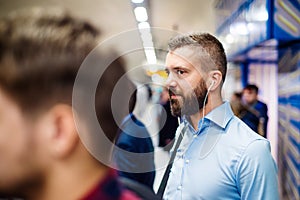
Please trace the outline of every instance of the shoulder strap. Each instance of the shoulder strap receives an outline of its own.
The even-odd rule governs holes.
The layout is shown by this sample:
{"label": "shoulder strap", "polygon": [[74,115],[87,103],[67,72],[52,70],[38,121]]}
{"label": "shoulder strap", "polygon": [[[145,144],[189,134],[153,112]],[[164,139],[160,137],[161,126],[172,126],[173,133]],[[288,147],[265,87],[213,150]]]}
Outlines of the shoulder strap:
{"label": "shoulder strap", "polygon": [[162,199],[168,180],[170,171],[172,167],[176,154],[184,135],[186,130],[186,127],[184,127],[180,132],[180,134],[178,138],[170,159],[168,163],[168,165],[163,176],[161,183],[158,190],[157,195],[160,199]]}
{"label": "shoulder strap", "polygon": [[128,178],[124,177],[119,177],[118,179],[123,185],[124,187],[133,192],[144,200],[160,200],[150,188],[140,183]]}

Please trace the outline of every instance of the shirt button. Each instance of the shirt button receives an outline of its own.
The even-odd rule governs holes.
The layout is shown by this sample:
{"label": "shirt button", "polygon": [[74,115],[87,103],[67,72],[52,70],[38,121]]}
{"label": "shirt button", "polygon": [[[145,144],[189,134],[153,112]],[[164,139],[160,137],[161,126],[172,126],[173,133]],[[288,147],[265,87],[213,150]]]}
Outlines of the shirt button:
{"label": "shirt button", "polygon": [[177,190],[181,190],[182,188],[182,186],[180,184],[177,188]]}
{"label": "shirt button", "polygon": [[187,159],[188,160],[185,160],[186,165],[187,164],[191,161]]}

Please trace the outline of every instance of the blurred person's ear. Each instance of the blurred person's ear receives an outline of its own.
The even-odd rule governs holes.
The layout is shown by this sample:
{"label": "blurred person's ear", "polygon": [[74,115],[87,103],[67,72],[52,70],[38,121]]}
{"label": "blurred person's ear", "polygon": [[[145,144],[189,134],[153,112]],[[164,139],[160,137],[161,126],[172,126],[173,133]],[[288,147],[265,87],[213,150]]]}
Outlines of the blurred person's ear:
{"label": "blurred person's ear", "polygon": [[45,115],[46,115],[44,122],[41,128],[43,128],[46,137],[43,138],[47,140],[42,143],[46,143],[49,154],[52,158],[56,158],[60,159],[70,156],[77,146],[79,141],[79,137],[77,132],[74,118],[71,106],[64,104],[57,104],[50,109]]}

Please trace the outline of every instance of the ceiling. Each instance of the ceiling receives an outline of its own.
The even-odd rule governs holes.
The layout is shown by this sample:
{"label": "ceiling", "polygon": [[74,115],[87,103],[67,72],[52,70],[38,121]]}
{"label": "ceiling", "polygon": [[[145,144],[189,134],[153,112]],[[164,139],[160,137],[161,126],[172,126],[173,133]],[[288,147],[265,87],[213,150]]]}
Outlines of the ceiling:
{"label": "ceiling", "polygon": [[[0,0],[0,16],[6,15],[8,12],[25,7],[40,6],[46,7],[51,6],[59,6],[65,8],[75,15],[82,17],[90,21],[100,29],[102,33],[102,41],[118,51],[126,59],[126,65],[128,69],[134,69],[139,66],[144,65],[146,60],[140,36],[137,30],[137,24],[133,10],[133,5],[130,0],[63,0],[28,0],[24,1],[18,0]],[[165,53],[167,41],[170,37],[178,32],[205,31],[214,33],[215,29],[215,21],[214,0],[145,0],[145,4],[148,12],[148,20],[152,28],[152,35],[153,41],[155,49],[162,49]],[[164,53],[157,52],[159,62],[164,62]],[[135,78],[138,82],[141,77],[135,75]]]}

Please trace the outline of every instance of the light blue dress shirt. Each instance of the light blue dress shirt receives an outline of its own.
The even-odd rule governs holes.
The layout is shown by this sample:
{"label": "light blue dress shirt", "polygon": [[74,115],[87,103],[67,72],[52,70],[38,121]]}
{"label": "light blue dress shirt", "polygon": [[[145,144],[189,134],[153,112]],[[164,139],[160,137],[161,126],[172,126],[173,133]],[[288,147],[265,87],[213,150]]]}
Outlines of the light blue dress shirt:
{"label": "light blue dress shirt", "polygon": [[178,137],[183,127],[188,126],[183,139],[177,151],[176,156],[170,175],[163,198],[170,200],[174,200],[178,199],[189,200],[195,199],[216,200],[220,199],[225,200],[279,200],[277,177],[277,168],[270,152],[270,145],[268,141],[253,131],[239,119],[234,116],[229,103],[225,102],[220,106],[216,108],[206,115],[205,118],[200,120],[198,124],[198,131],[195,131],[189,122],[185,118],[177,130],[176,137]]}

